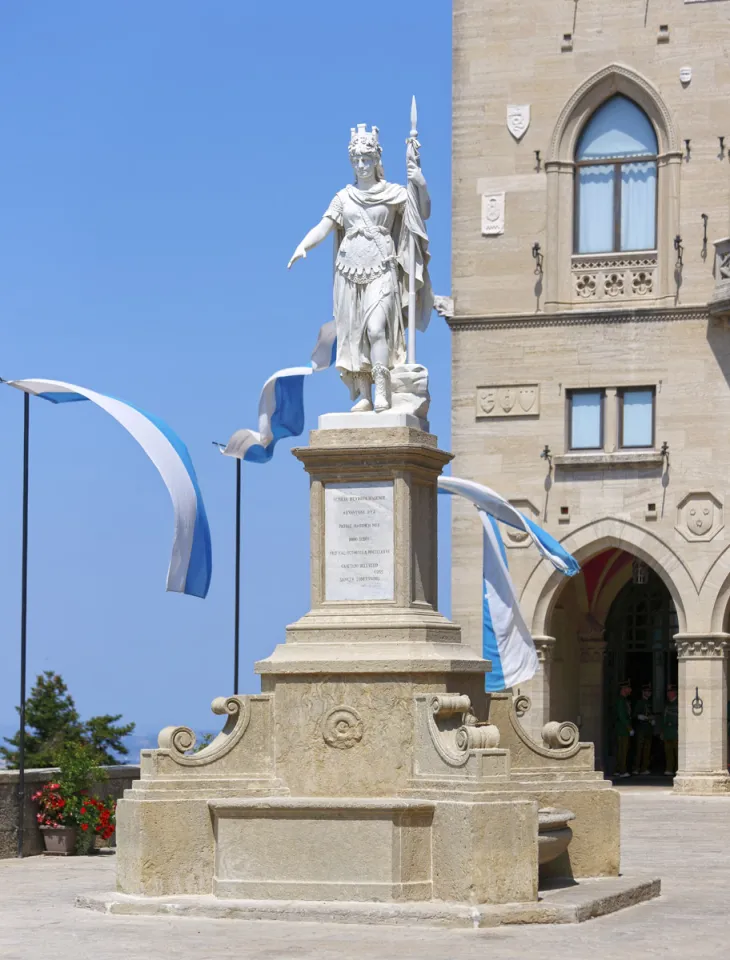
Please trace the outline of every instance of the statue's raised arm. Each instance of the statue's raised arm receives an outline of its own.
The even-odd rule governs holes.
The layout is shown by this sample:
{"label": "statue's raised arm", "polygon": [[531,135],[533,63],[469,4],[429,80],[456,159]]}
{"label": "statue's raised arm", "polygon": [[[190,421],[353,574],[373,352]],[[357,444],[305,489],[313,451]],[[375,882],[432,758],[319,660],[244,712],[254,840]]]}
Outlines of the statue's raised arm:
{"label": "statue's raised arm", "polygon": [[321,221],[305,235],[288,264],[289,268],[335,230],[334,316],[337,335],[336,365],[352,394],[354,412],[381,411],[394,407],[424,418],[428,405],[427,374],[425,368],[407,363],[404,313],[408,302],[409,276],[414,271],[416,295],[416,327],[423,330],[427,326],[433,302],[428,274],[428,239],[424,222],[430,214],[430,197],[418,157],[417,142],[409,140],[406,160],[408,188],[385,181],[377,126],[368,131],[364,123],[351,130],[349,154],[356,181],[335,194]]}

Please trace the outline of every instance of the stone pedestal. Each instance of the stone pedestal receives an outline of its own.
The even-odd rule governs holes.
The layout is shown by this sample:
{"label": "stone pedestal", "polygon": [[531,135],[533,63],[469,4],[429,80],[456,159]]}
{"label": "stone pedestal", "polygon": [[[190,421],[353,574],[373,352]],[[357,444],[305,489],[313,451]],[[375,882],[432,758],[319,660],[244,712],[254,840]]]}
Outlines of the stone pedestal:
{"label": "stone pedestal", "polygon": [[[293,901],[297,920],[320,916],[323,902],[342,905],[331,917],[359,917],[357,901],[383,905],[381,917],[433,916],[434,904],[450,922],[480,923],[484,911],[505,903],[505,918],[515,905],[536,904],[540,876],[615,877],[619,870],[619,810],[617,793],[593,769],[593,746],[579,743],[575,725],[548,722],[534,739],[520,726],[511,694],[485,696],[484,676],[491,665],[462,642],[460,629],[437,610],[437,478],[451,456],[438,449],[435,437],[393,414],[374,420],[325,418],[307,447],[294,451],[311,477],[311,611],[287,628],[285,641],[256,666],[263,680],[260,696],[219,698],[212,709],[227,718],[225,728],[209,746],[193,754],[194,736],[187,727],[168,727],[160,735],[160,749],[141,752],[141,779],[117,806],[118,884],[127,912],[148,912],[150,899],[199,896],[201,912],[214,898],[236,903],[235,916],[290,915]],[[548,717],[549,674],[543,673],[544,695],[538,709]],[[543,670],[549,665],[550,638],[542,638]],[[622,903],[632,900],[630,883]]]}
{"label": "stone pedestal", "polygon": [[675,636],[679,666],[679,745],[678,772],[674,782],[674,792],[684,794],[730,794],[730,777],[727,770],[727,702],[728,698],[727,659],[730,634],[699,635],[685,634]]}

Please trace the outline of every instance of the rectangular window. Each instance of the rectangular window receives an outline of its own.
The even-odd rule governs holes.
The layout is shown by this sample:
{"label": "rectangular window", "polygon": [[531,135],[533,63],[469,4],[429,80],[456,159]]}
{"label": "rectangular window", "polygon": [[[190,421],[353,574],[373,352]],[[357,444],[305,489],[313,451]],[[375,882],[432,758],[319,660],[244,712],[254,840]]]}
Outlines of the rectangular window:
{"label": "rectangular window", "polygon": [[604,390],[576,390],[568,393],[568,410],[569,448],[573,450],[594,450],[603,448],[603,406]]}
{"label": "rectangular window", "polygon": [[577,252],[581,254],[600,253],[614,250],[615,211],[614,207],[615,181],[614,165],[592,165],[578,168],[578,190],[577,194],[578,222]]}
{"label": "rectangular window", "polygon": [[626,388],[619,391],[619,447],[624,448],[650,448],[654,446],[655,398],[655,389],[651,387]]}
{"label": "rectangular window", "polygon": [[626,163],[621,166],[621,199],[620,250],[625,251],[637,251],[654,249],[656,242],[656,165],[653,161],[642,163]]}

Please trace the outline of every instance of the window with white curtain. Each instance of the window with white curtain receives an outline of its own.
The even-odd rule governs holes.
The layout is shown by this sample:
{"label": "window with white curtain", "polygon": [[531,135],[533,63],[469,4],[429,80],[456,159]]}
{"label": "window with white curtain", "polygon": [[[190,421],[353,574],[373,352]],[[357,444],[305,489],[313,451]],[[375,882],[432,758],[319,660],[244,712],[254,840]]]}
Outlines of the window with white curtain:
{"label": "window with white curtain", "polygon": [[619,423],[619,446],[623,448],[650,448],[654,446],[654,409],[655,391],[654,387],[644,387],[640,388],[625,388],[619,391],[620,412]]}
{"label": "window with white curtain", "polygon": [[575,252],[581,254],[652,250],[656,245],[657,138],[649,118],[634,102],[620,94],[608,100],[591,116],[580,137],[576,151],[575,230]]}
{"label": "window with white curtain", "polygon": [[573,390],[568,393],[569,448],[573,450],[580,450],[601,449],[603,445],[603,406],[604,390]]}

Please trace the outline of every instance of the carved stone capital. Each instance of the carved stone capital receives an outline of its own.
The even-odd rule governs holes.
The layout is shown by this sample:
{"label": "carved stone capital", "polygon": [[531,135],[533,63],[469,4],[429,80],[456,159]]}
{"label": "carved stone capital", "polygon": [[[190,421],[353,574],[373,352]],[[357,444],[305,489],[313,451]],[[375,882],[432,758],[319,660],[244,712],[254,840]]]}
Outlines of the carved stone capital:
{"label": "carved stone capital", "polygon": [[556,643],[556,638],[548,636],[534,636],[533,640],[535,644],[539,662],[541,663],[552,662]]}
{"label": "carved stone capital", "polygon": [[718,633],[708,635],[686,634],[679,634],[675,636],[674,640],[679,660],[702,659],[722,659],[726,657],[728,648],[730,644],[730,634]]}

